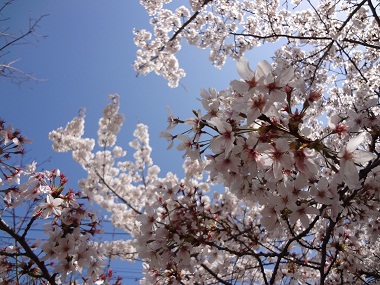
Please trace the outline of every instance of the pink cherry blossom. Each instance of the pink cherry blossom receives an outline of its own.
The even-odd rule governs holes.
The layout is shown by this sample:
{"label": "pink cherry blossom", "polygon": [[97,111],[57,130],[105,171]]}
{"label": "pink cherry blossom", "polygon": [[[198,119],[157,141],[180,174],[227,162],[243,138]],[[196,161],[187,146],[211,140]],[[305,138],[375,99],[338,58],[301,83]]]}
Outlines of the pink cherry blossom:
{"label": "pink cherry blossom", "polygon": [[377,157],[372,153],[363,150],[357,149],[360,144],[365,140],[366,134],[362,133],[355,137],[350,139],[346,146],[342,149],[338,155],[340,159],[340,172],[349,183],[355,188],[359,181],[359,177],[357,168],[355,164],[361,164],[369,161]]}
{"label": "pink cherry blossom", "polygon": [[63,201],[63,199],[59,198],[53,198],[49,193],[46,198],[46,202],[38,206],[35,211],[35,215],[41,212],[42,218],[46,219],[52,215],[59,216],[60,216],[62,211],[61,209],[61,205]]}
{"label": "pink cherry blossom", "polygon": [[236,64],[237,70],[240,76],[244,81],[239,81],[235,80],[231,82],[231,87],[237,92],[242,94],[258,86],[258,81],[262,78],[268,76],[271,70],[271,67],[268,62],[264,61],[259,62],[258,66],[256,71],[252,71],[249,65],[248,59],[241,57]]}
{"label": "pink cherry blossom", "polygon": [[231,124],[222,121],[218,118],[213,118],[209,121],[211,125],[215,126],[220,135],[215,136],[212,140],[210,145],[212,150],[216,153],[224,152],[225,157],[227,157],[232,149],[234,140],[235,140],[234,135]]}
{"label": "pink cherry blossom", "polygon": [[[0,251],[0,283],[73,284],[111,284],[112,270],[104,271],[106,258],[110,256],[129,261],[140,259],[144,264],[142,284],[366,284],[378,282],[380,248],[379,129],[379,58],[378,45],[379,23],[375,1],[283,1],[214,1],[192,0],[179,7],[169,0],[140,0],[151,19],[151,29],[134,30],[137,50],[134,66],[139,75],[154,72],[167,79],[170,86],[174,88],[185,75],[176,56],[184,42],[209,51],[209,60],[219,68],[230,58],[237,61],[236,66],[240,79],[225,83],[226,90],[206,89],[200,90],[200,109],[185,120],[175,117],[169,108],[169,128],[173,134],[164,131],[162,136],[184,154],[183,173],[160,173],[160,168],[153,163],[147,125],[138,124],[130,145],[134,154],[127,157],[124,148],[117,145],[119,132],[124,122],[118,95],[112,93],[100,119],[96,139],[84,137],[84,109],[64,127],[51,132],[49,136],[56,151],[72,152],[74,160],[85,170],[86,176],[79,181],[80,192],[65,189],[67,180],[58,170],[39,172],[36,165],[22,167],[13,163],[24,151],[25,136],[0,120],[1,207],[0,232],[8,237]],[[101,238],[94,240],[101,231],[100,221],[89,203],[95,203],[110,213],[109,222],[126,233],[123,240],[106,242]],[[279,43],[270,62],[260,61],[255,71],[244,56],[249,50],[273,42]],[[44,243],[31,243],[31,231],[43,219],[42,229],[46,239]],[[24,211],[28,213],[18,221],[15,214]],[[7,224],[7,214],[11,214],[12,223]]]}
{"label": "pink cherry blossom", "polygon": [[293,161],[289,153],[288,154],[289,149],[289,145],[287,139],[280,139],[272,144],[261,144],[257,149],[258,152],[266,153],[266,163],[272,164],[272,168],[274,177],[278,180],[282,175],[282,169],[290,169]]}

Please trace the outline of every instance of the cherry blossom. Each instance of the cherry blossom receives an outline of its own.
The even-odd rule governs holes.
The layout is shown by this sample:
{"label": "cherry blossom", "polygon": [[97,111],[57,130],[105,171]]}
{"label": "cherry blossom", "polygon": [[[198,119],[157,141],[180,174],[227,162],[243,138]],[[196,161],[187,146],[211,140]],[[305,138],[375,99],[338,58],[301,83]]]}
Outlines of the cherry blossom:
{"label": "cherry blossom", "polygon": [[[255,119],[248,123],[248,116],[242,111],[237,115],[230,108],[239,97],[233,89],[222,92],[212,92],[212,97],[202,92],[202,105],[208,106],[207,102],[220,101],[214,116],[204,117],[199,110],[196,118],[176,121],[190,129],[186,132],[176,135],[166,134],[172,143],[179,142],[177,149],[183,151],[186,158],[184,165],[185,175],[182,179],[171,173],[161,178],[150,157],[149,137],[145,126],[139,125],[135,133],[136,139],[130,144],[136,151],[135,156],[136,162],[124,161],[115,162],[123,151],[119,148],[112,152],[105,149],[101,155],[87,154],[95,159],[84,164],[90,176],[80,184],[83,191],[112,212],[112,222],[132,234],[132,243],[123,245],[130,250],[137,252],[145,264],[143,285],[153,281],[159,284],[178,281],[190,284],[197,282],[220,282],[232,277],[242,282],[253,280],[274,284],[283,280],[324,280],[325,284],[335,279],[336,272],[322,276],[320,268],[341,267],[341,277],[353,284],[359,279],[372,274],[371,268],[365,266],[355,251],[363,248],[365,242],[343,236],[342,231],[366,232],[363,226],[356,227],[345,222],[354,216],[360,219],[378,219],[378,206],[368,199],[376,190],[374,176],[378,159],[362,142],[369,137],[364,130],[359,135],[347,133],[351,138],[346,146],[339,152],[331,142],[333,137],[345,146],[345,139],[326,125],[320,136],[304,131],[301,126],[311,107],[309,97],[304,97],[305,103],[301,112],[293,111],[293,105],[283,109],[283,104],[273,105],[273,112],[260,111]],[[350,162],[355,163],[355,173],[361,176],[365,184],[352,187],[351,182],[340,174]],[[76,267],[88,259],[87,248],[82,243],[81,248]],[[204,182],[205,177],[211,183],[221,183],[225,190],[212,191],[209,184]],[[297,96],[295,87],[284,92],[289,96]],[[97,171],[99,163],[106,164],[104,173]],[[365,153],[365,159],[358,158],[359,153]],[[263,264],[264,271],[250,268],[256,268]],[[210,142],[205,144],[198,144],[201,140]],[[356,150],[360,144],[364,150]],[[78,142],[84,139],[77,135]],[[237,267],[230,264],[242,263]],[[268,92],[263,97],[272,95]],[[54,256],[54,251],[47,251]]]}
{"label": "cherry blossom", "polygon": [[244,93],[253,89],[258,86],[258,81],[265,77],[269,74],[271,70],[271,66],[268,62],[264,61],[259,62],[258,66],[255,72],[251,70],[249,66],[249,62],[247,58],[241,57],[237,63],[237,70],[239,74],[244,81],[233,80],[231,83],[231,87],[236,91],[240,93]]}
{"label": "cherry blossom", "polygon": [[61,214],[61,208],[60,206],[63,201],[63,199],[59,198],[54,198],[50,195],[47,195],[46,202],[39,205],[40,206],[35,209],[36,212],[35,215],[38,215],[40,211],[42,216],[45,219],[52,215],[60,216]]}
{"label": "cherry blossom", "polygon": [[369,161],[375,158],[376,156],[375,154],[362,150],[356,148],[364,141],[365,137],[365,133],[362,133],[358,136],[350,139],[346,146],[341,151],[338,156],[340,157],[340,171],[346,180],[347,179],[351,185],[356,185],[359,181],[359,177],[357,169],[354,163],[364,163]]}
{"label": "cherry blossom", "polygon": [[[111,242],[93,242],[91,236],[99,232],[96,214],[85,208],[74,191],[62,192],[68,179],[57,170],[43,173],[37,172],[35,163],[14,176],[28,175],[28,180],[19,187],[27,196],[13,190],[8,190],[4,198],[7,207],[15,207],[27,199],[40,199],[34,210],[35,218],[53,218],[53,222],[45,226],[48,240],[39,246],[42,261],[53,261],[46,273],[47,278],[54,278],[59,282],[68,282],[72,276],[82,276],[85,284],[102,283],[106,278],[103,274],[104,258],[109,255],[122,256],[124,260],[142,259],[145,265],[143,284],[154,282],[161,284],[180,282],[186,284],[235,281],[274,284],[281,282],[323,282],[333,284],[338,276],[350,284],[376,275],[373,263],[363,260],[362,254],[377,254],[377,249],[366,242],[370,239],[376,244],[378,237],[376,223],[379,218],[378,194],[379,158],[376,126],[369,119],[354,127],[346,127],[351,113],[337,115],[331,111],[328,125],[315,124],[312,130],[307,126],[323,112],[316,110],[321,96],[305,89],[301,81],[287,67],[265,64],[266,71],[245,70],[252,76],[257,76],[257,86],[238,92],[234,89],[201,91],[201,103],[207,115],[199,110],[189,119],[174,118],[170,110],[171,127],[163,134],[185,157],[183,178],[171,173],[160,176],[159,167],[153,164],[147,126],[138,124],[130,145],[134,152],[132,161],[126,160],[126,151],[115,143],[124,118],[118,112],[120,103],[118,95],[112,94],[100,120],[97,140],[83,137],[85,119],[83,111],[65,127],[49,134],[56,151],[72,151],[74,159],[86,170],[88,176],[80,181],[79,186],[84,195],[110,212],[112,224],[128,232],[132,239]],[[364,102],[361,108],[363,114],[379,114],[378,105]],[[171,134],[179,124],[189,129],[179,134]],[[272,90],[268,90],[268,83],[274,80],[280,85]],[[247,108],[245,98],[258,103]],[[282,94],[273,102],[274,89]],[[87,227],[81,223],[85,218],[91,220]],[[356,239],[356,235],[368,235],[368,239]],[[7,256],[3,262],[6,268]]]}
{"label": "cherry blossom", "polygon": [[[52,284],[70,284],[71,280],[83,280],[83,284],[102,284],[109,281],[113,272],[104,270],[106,257],[117,256],[126,261],[142,260],[144,277],[140,284],[366,284],[379,281],[379,263],[380,201],[379,56],[378,36],[380,32],[378,7],[374,1],[321,1],[317,3],[301,1],[261,1],[191,0],[187,6],[176,7],[170,0],[140,1],[151,18],[152,29],[134,30],[137,50],[134,66],[139,75],[154,72],[167,79],[171,87],[176,87],[185,73],[175,56],[184,41],[210,51],[210,61],[220,68],[228,57],[235,59],[237,72],[241,78],[226,82],[226,90],[204,89],[200,90],[200,109],[185,120],[175,117],[169,107],[169,126],[161,135],[184,156],[183,174],[169,172],[161,174],[158,166],[153,163],[147,125],[138,124],[129,145],[133,149],[132,161],[127,157],[124,148],[118,145],[117,137],[125,118],[120,112],[120,96],[112,93],[98,123],[97,139],[84,137],[85,114],[83,110],[64,127],[49,133],[55,151],[72,152],[73,158],[85,171],[86,177],[79,181],[80,192],[65,189],[67,178],[58,170],[38,172],[38,163],[23,167],[11,162],[12,157],[23,154],[24,143],[30,142],[9,124],[0,123],[1,203],[0,230],[10,236],[9,243],[0,250],[0,282],[16,283],[16,264],[25,264],[21,276]],[[109,221],[128,234],[128,240],[95,241],[94,237],[101,233],[99,217],[80,196],[110,212]],[[260,45],[278,41],[280,45],[271,62],[260,61],[255,71],[251,69],[246,52]],[[14,229],[5,222],[4,215],[29,202],[32,215],[25,228]],[[45,221],[43,229],[47,241],[29,244],[29,230],[38,220]],[[177,131],[180,124],[186,131]]]}

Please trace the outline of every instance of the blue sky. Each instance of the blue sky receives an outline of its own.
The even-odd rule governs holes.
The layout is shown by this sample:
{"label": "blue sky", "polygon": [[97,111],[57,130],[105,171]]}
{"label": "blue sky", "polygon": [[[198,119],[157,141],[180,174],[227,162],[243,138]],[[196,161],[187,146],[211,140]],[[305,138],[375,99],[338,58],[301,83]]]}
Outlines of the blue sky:
{"label": "blue sky", "polygon": [[[137,123],[143,123],[149,125],[153,160],[162,170],[162,175],[168,171],[181,174],[182,154],[175,150],[167,151],[168,142],[159,137],[159,133],[166,128],[167,111],[166,106],[170,105],[174,115],[184,118],[192,116],[191,110],[201,108],[201,104],[196,99],[199,95],[199,89],[213,87],[217,89],[226,89],[231,80],[239,78],[233,61],[229,60],[222,70],[215,69],[208,60],[208,51],[185,45],[179,55],[180,64],[188,74],[181,82],[184,87],[170,89],[165,80],[153,74],[137,77],[132,67],[136,50],[133,41],[132,29],[150,29],[148,15],[137,0],[131,1],[120,0],[108,1],[73,0],[59,1],[37,0],[31,1],[17,0],[2,13],[11,19],[0,24],[10,27],[14,34],[28,29],[29,18],[35,19],[43,15],[49,15],[42,19],[36,31],[36,35],[29,38],[29,43],[12,47],[9,54],[1,61],[19,60],[14,66],[37,77],[41,81],[30,81],[17,85],[4,78],[0,78],[0,117],[11,123],[34,142],[29,146],[26,161],[46,162],[41,166],[46,169],[58,168],[68,176],[72,188],[77,188],[77,181],[85,176],[85,172],[72,160],[70,154],[54,153],[47,135],[52,130],[64,125],[76,115],[81,107],[86,107],[86,137],[96,137],[97,123],[103,108],[108,102],[107,95],[111,93],[119,93],[121,102],[121,112],[126,116],[125,124],[119,136],[118,144],[133,153],[127,146],[132,137],[133,131]],[[269,60],[274,51],[261,48],[247,54],[254,69],[258,61],[265,59]],[[124,277],[140,276],[124,270],[136,271],[136,267],[124,263],[123,271],[120,275]],[[114,267],[122,268],[118,262]],[[124,284],[132,284],[129,279]]]}

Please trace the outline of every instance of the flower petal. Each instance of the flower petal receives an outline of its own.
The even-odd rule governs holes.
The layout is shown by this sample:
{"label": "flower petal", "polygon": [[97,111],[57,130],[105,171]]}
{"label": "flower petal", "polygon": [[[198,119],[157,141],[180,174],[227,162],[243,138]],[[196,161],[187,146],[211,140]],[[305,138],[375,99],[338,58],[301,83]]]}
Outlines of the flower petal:
{"label": "flower petal", "polygon": [[358,137],[351,138],[347,144],[346,149],[347,151],[352,153],[360,144],[364,139],[365,135],[365,133],[362,133],[357,136]]}
{"label": "flower petal", "polygon": [[271,66],[268,62],[264,60],[265,61],[260,61],[256,70],[256,75],[257,79],[258,79],[269,74],[271,71]]}
{"label": "flower petal", "polygon": [[281,76],[281,82],[286,84],[289,83],[290,80],[293,79],[294,75],[294,69],[291,67],[287,68],[286,70],[282,71]]}
{"label": "flower petal", "polygon": [[236,65],[238,73],[242,79],[249,81],[255,77],[255,75],[254,73],[249,66],[248,58],[242,57],[237,61]]}
{"label": "flower petal", "polygon": [[355,162],[360,163],[364,163],[369,161],[377,157],[376,156],[374,153],[373,153],[361,150],[355,150],[353,153],[353,158]]}
{"label": "flower petal", "polygon": [[245,83],[247,82],[236,80],[232,80],[234,81],[230,82],[230,85],[233,90],[241,94],[242,94],[248,91],[250,88],[249,84]]}
{"label": "flower petal", "polygon": [[355,185],[359,182],[359,178],[358,171],[353,161],[346,161],[343,170],[344,177],[346,178],[346,182],[347,182],[351,185]]}

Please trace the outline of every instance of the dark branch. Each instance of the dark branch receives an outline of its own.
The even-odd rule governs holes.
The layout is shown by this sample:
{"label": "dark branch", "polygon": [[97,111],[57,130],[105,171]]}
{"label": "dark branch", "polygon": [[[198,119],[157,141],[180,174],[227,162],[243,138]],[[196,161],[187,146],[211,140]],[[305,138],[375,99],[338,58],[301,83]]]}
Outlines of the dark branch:
{"label": "dark branch", "polygon": [[211,275],[219,282],[226,285],[232,285],[232,283],[226,281],[221,278],[213,271],[209,268],[203,263],[200,265]]}
{"label": "dark branch", "polygon": [[35,255],[33,251],[23,237],[14,232],[13,228],[12,230],[0,217],[0,230],[1,230],[7,233],[19,243],[25,251],[25,256],[26,256],[35,262],[40,269],[42,273],[43,278],[47,280],[51,285],[57,285],[55,281],[55,278],[51,275],[50,274],[43,261],[42,261]]}
{"label": "dark branch", "polygon": [[143,213],[136,209],[127,201],[117,193],[116,192],[104,179],[100,174],[94,167],[94,171],[104,185],[119,199],[129,207],[136,213],[141,215]]}
{"label": "dark branch", "polygon": [[377,14],[375,7],[374,8],[373,4],[371,0],[368,0],[368,4],[375,19],[379,27],[380,27],[380,19],[378,15]]}

